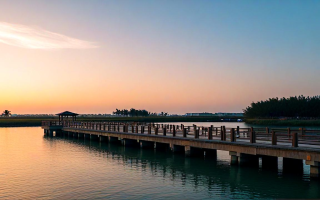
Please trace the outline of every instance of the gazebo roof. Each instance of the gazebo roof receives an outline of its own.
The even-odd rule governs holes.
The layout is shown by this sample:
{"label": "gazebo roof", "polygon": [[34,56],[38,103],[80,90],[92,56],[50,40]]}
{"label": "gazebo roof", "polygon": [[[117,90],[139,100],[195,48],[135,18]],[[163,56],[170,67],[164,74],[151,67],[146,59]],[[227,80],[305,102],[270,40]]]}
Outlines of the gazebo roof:
{"label": "gazebo roof", "polygon": [[55,115],[66,116],[75,116],[79,115],[79,114],[68,111],[63,111],[65,112],[62,112]]}

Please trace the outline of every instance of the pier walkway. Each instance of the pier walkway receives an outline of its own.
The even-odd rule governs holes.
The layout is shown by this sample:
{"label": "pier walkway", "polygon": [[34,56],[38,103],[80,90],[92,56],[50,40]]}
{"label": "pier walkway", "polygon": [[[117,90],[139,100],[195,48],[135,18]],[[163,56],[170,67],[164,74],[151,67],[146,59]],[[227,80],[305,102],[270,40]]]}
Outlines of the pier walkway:
{"label": "pier walkway", "polygon": [[319,174],[320,150],[320,130],[309,130],[304,128],[296,129],[242,128],[236,127],[232,128],[220,127],[187,126],[181,125],[145,123],[126,123],[104,122],[58,121],[43,121],[42,125],[45,135],[52,136],[57,136],[67,134],[72,137],[89,139],[94,140],[114,142],[127,146],[134,146],[144,148],[152,148],[159,149],[176,153],[183,153],[187,156],[217,157],[217,150],[229,151],[232,165],[251,166],[259,166],[259,158],[262,158],[262,168],[277,169],[279,156],[283,158],[283,171],[297,172],[302,171],[304,159],[307,165],[310,165],[310,176],[314,178],[320,178]]}

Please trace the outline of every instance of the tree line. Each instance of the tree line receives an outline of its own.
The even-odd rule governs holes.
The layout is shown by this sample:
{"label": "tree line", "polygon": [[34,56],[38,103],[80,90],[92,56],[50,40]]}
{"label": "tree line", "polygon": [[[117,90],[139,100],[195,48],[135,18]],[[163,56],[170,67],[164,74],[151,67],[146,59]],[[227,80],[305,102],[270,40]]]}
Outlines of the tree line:
{"label": "tree line", "polygon": [[302,95],[298,96],[286,98],[284,97],[282,98],[270,98],[264,101],[254,102],[244,110],[243,109],[245,117],[262,117],[266,118],[279,117],[293,117],[297,118],[304,117],[320,117],[320,96],[306,97]]}
{"label": "tree line", "polygon": [[[127,116],[155,116],[159,115],[156,113],[148,112],[149,111],[142,109],[144,110],[139,110],[132,108],[129,110],[125,109],[119,110],[121,109],[115,109],[117,110],[112,113],[116,115]],[[168,113],[161,112],[160,116],[167,116]]]}
{"label": "tree line", "polygon": [[5,110],[4,112],[3,110],[2,116],[8,117],[11,116],[11,111],[7,110]]}

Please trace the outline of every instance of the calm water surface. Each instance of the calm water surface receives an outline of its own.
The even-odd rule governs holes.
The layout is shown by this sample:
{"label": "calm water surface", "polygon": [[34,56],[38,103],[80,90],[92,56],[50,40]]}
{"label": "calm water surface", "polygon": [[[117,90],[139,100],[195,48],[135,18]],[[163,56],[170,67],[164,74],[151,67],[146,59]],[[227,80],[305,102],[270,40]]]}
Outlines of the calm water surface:
{"label": "calm water surface", "polygon": [[37,127],[32,128],[0,128],[0,199],[7,199],[147,199],[211,199],[264,199],[287,198],[320,198],[320,181],[309,180],[308,167],[304,165],[304,174],[300,175],[296,174],[287,175],[281,173],[281,168],[277,171],[271,171],[254,168],[243,168],[230,166],[228,152],[218,151],[218,160],[197,158],[186,158],[182,155],[179,155],[151,150],[142,150],[138,148],[131,148],[105,143],[86,141],[82,139],[44,137],[42,128]]}

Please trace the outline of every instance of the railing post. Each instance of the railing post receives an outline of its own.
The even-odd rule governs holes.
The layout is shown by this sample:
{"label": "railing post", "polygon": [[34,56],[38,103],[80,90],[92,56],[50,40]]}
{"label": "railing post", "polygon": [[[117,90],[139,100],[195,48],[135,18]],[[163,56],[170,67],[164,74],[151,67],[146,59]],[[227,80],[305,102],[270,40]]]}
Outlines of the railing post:
{"label": "railing post", "polygon": [[291,138],[291,130],[289,126],[288,129],[288,138]]}
{"label": "railing post", "polygon": [[194,135],[195,139],[197,139],[199,138],[199,129],[195,129],[195,137]]}
{"label": "railing post", "polygon": [[138,133],[139,125],[136,125],[136,133]]}
{"label": "railing post", "polygon": [[301,128],[301,131],[302,135],[305,135],[305,129],[303,128]]}
{"label": "railing post", "polygon": [[212,140],[212,127],[211,125],[208,129],[208,139],[211,140]]}
{"label": "railing post", "polygon": [[275,131],[272,131],[272,145],[277,145],[277,137]]}
{"label": "railing post", "polygon": [[234,128],[231,128],[230,132],[231,142],[235,142],[236,139],[235,134]]}
{"label": "railing post", "polygon": [[151,132],[151,127],[152,126],[148,125],[148,133],[150,136]]}
{"label": "railing post", "polygon": [[158,135],[158,127],[155,127],[155,135]]}
{"label": "railing post", "polygon": [[292,147],[298,147],[298,133],[293,133],[292,137],[293,135],[292,140]]}
{"label": "railing post", "polygon": [[141,128],[141,134],[144,134],[144,127],[146,127],[142,125]]}
{"label": "railing post", "polygon": [[221,128],[220,133],[221,141],[225,140],[224,139],[223,132],[223,126],[219,127]]}
{"label": "railing post", "polygon": [[172,134],[174,138],[176,135],[176,130],[174,125],[173,127],[173,131]]}
{"label": "railing post", "polygon": [[183,128],[183,137],[187,137],[187,128]]}
{"label": "railing post", "polygon": [[166,128],[163,128],[163,136],[166,136]]}
{"label": "railing post", "polygon": [[241,127],[237,126],[237,129],[236,136],[237,134],[240,138],[240,128]]}
{"label": "railing post", "polygon": [[252,126],[251,128],[250,135],[250,143],[256,143],[256,135],[254,130]]}
{"label": "railing post", "polygon": [[266,134],[269,135],[270,131],[268,127],[266,127]]}

